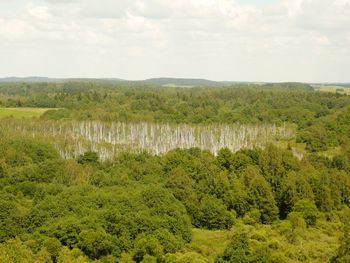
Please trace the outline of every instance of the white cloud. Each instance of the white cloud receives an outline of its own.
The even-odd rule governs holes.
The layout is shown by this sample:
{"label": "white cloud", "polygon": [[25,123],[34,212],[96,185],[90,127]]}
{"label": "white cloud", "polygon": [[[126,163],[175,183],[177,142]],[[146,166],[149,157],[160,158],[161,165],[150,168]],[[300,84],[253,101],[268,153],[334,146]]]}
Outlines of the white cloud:
{"label": "white cloud", "polygon": [[28,6],[28,13],[34,20],[43,21],[45,22],[46,21],[52,20],[53,18],[52,14],[49,12],[49,8],[46,6],[37,6],[30,3]]}
{"label": "white cloud", "polygon": [[350,67],[350,0],[282,0],[264,9],[251,5],[241,4],[234,0],[97,0],[31,0],[14,0],[0,3],[0,45],[2,61],[8,61],[7,65],[0,65],[0,75],[41,75],[58,76],[121,77],[135,79],[158,76],[204,77],[218,79],[276,81],[350,81],[350,77],[344,69]]}

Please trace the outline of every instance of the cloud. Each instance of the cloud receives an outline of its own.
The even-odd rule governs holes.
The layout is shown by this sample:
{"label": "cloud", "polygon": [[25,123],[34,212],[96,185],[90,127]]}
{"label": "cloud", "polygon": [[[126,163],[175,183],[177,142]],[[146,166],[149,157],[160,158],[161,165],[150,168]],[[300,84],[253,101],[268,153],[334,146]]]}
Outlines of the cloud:
{"label": "cloud", "polygon": [[[0,75],[24,75],[33,70],[30,75],[105,76],[129,78],[133,79],[164,75],[171,76],[204,77],[220,79],[275,81],[284,80],[296,81],[347,80],[348,76],[344,69],[350,67],[350,62],[345,58],[350,57],[350,0],[281,0],[264,8],[251,4],[246,4],[233,0],[103,0],[31,0],[15,0],[2,3],[0,15],[0,49],[8,51],[3,57],[29,66],[27,71],[13,64],[9,67],[0,67]],[[42,65],[49,64],[47,67],[37,66],[29,59],[37,56],[42,58]],[[55,66],[45,60],[45,56],[55,61]],[[66,65],[69,61],[72,65],[68,73]],[[22,53],[31,54],[22,58]]]}

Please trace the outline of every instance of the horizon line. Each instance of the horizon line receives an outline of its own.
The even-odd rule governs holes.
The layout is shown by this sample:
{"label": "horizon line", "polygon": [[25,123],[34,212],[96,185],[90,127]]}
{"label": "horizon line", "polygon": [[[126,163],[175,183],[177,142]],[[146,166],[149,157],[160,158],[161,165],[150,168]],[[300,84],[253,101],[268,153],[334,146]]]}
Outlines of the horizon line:
{"label": "horizon line", "polygon": [[267,83],[265,84],[272,83],[294,83],[317,84],[350,84],[350,81],[297,81],[293,80],[287,81],[265,81],[243,80],[216,80],[208,78],[194,77],[152,77],[141,79],[127,79],[115,77],[57,77],[37,76],[33,75],[31,76],[7,76],[1,77],[0,75],[0,80],[13,79],[25,80],[26,79],[33,79],[37,78],[37,79],[60,80],[109,80],[133,82],[138,82],[159,79],[163,79],[186,80],[201,80],[220,83],[230,82],[235,83]]}

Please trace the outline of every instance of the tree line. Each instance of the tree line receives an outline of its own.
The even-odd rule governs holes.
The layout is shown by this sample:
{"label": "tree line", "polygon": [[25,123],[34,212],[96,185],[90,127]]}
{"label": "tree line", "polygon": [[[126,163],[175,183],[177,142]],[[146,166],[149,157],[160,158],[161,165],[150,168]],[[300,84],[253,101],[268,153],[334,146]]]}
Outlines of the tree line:
{"label": "tree line", "polygon": [[40,107],[59,108],[59,110],[49,111],[43,117],[44,119],[59,120],[88,120],[122,122],[131,122],[176,123],[206,124],[219,123],[231,124],[235,123],[248,124],[275,124],[281,127],[284,123],[297,125],[298,130],[298,142],[305,143],[309,151],[317,152],[340,146],[345,137],[349,139],[349,124],[350,96],[345,95],[314,91],[312,87],[306,84],[290,83],[257,85],[249,84],[238,84],[230,87],[202,88],[174,88],[134,82],[126,83],[117,83],[105,81],[68,81],[64,82],[40,83],[0,83],[0,107]]}

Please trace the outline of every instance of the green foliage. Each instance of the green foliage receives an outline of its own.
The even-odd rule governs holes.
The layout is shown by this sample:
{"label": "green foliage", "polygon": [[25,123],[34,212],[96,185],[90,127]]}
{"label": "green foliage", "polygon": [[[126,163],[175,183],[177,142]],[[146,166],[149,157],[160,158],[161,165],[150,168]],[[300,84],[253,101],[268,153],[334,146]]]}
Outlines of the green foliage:
{"label": "green foliage", "polygon": [[112,250],[116,254],[118,254],[118,248],[115,248],[115,238],[111,235],[105,232],[104,228],[100,228],[96,229],[92,229],[84,230],[79,233],[78,240],[78,247],[88,256],[93,259],[99,258],[108,255],[112,253]]}
{"label": "green foliage", "polygon": [[153,236],[149,235],[139,235],[135,241],[135,243],[133,251],[133,259],[137,262],[157,262],[156,258],[161,258],[163,254],[163,248],[160,244],[158,240],[158,239]]}
{"label": "green foliage", "polygon": [[51,256],[54,260],[55,259],[58,257],[61,247],[61,244],[59,240],[55,238],[47,238],[43,243],[43,247],[45,247],[47,251]]}
{"label": "green foliage", "polygon": [[295,212],[300,212],[308,226],[314,226],[316,223],[316,221],[319,216],[319,212],[315,204],[311,201],[306,199],[301,199],[303,200],[300,200],[294,205],[293,210]]}
{"label": "green foliage", "polygon": [[234,218],[232,216],[227,210],[222,201],[213,197],[207,196],[200,201],[199,211],[197,215],[195,215],[195,220],[194,225],[198,227],[203,227],[209,229],[222,229],[229,228],[232,226]]}
{"label": "green foliage", "polygon": [[[304,239],[305,226],[316,226],[318,218],[322,217],[319,211],[335,211],[350,203],[349,177],[343,169],[337,170],[331,166],[317,165],[314,159],[311,163],[306,159],[299,161],[290,155],[288,151],[278,149],[272,146],[260,151],[241,151],[235,154],[223,149],[217,158],[208,152],[197,149],[181,150],[174,150],[162,156],[154,156],[144,153],[123,153],[112,162],[102,163],[86,154],[86,160],[80,164],[72,160],[61,160],[51,148],[41,142],[37,145],[32,141],[26,140],[22,145],[19,140],[14,139],[10,141],[1,141],[1,148],[5,153],[1,158],[2,175],[0,197],[1,241],[5,242],[15,237],[20,237],[32,244],[33,256],[39,251],[44,250],[50,259],[58,261],[61,256],[73,260],[80,258],[83,262],[87,258],[105,261],[120,257],[124,251],[132,255],[136,261],[160,259],[168,253],[177,254],[192,237],[191,226],[208,229],[229,229],[242,218],[244,223],[254,228],[262,224],[276,224],[279,214],[282,219],[287,218],[288,228],[284,234],[290,244],[296,244]],[[258,260],[254,255],[264,258],[270,256],[255,248],[251,252],[250,260]],[[81,256],[74,256],[72,251],[79,249]],[[62,255],[65,246],[70,250]],[[153,244],[151,248],[147,247],[148,243]]]}
{"label": "green foliage", "polygon": [[183,242],[182,238],[177,235],[173,235],[170,231],[164,228],[162,229],[158,229],[154,232],[154,236],[155,236],[162,246],[165,254],[168,253],[175,253],[184,245]]}
{"label": "green foliage", "polygon": [[218,165],[222,167],[224,169],[228,170],[232,170],[233,159],[233,155],[231,151],[227,148],[224,148],[219,151],[217,156],[216,159],[218,163]]}
{"label": "green foliage", "polygon": [[188,202],[193,201],[195,198],[195,194],[192,185],[192,181],[190,177],[182,167],[177,167],[170,171],[168,177],[166,184],[166,187],[170,189],[175,197],[179,200],[181,201]]}
{"label": "green foliage", "polygon": [[[234,123],[261,124],[294,125],[298,128],[297,142],[305,144],[304,158],[300,160],[293,156],[293,146],[285,150],[270,144],[264,149],[244,149],[235,153],[223,148],[215,155],[199,149],[176,149],[157,157],[144,152],[133,153],[127,151],[120,153],[111,161],[101,162],[96,152],[88,151],[74,160],[62,160],[50,142],[0,132],[0,262],[91,262],[95,260],[100,262],[211,262],[215,257],[217,262],[325,262],[334,254],[333,262],[349,262],[349,244],[348,225],[345,221],[344,234],[337,246],[340,224],[337,220],[339,211],[350,205],[350,147],[348,141],[350,137],[350,98],[339,94],[317,93],[305,84],[281,84],[257,86],[240,85],[216,89],[202,88],[188,89],[149,87],[123,83],[73,81],[69,82],[32,84],[0,84],[0,103],[6,106],[58,107],[63,109],[46,112],[41,118],[55,120],[145,121],[165,123]],[[295,143],[293,138],[288,142],[276,142],[282,145]],[[334,155],[329,156],[329,149],[334,150]]]}
{"label": "green foliage", "polygon": [[60,252],[57,261],[57,263],[87,263],[91,262],[79,249],[75,248],[71,250],[70,251],[67,247],[63,247]]}
{"label": "green foliage", "polygon": [[35,258],[31,250],[23,244],[20,240],[16,239],[17,240],[10,240],[5,243],[0,243],[0,262],[6,262],[11,263],[24,262],[33,263],[35,262]]}
{"label": "green foliage", "polygon": [[278,215],[278,209],[275,202],[272,191],[271,187],[265,179],[259,172],[255,167],[248,167],[242,175],[242,179],[247,189],[248,203],[253,207],[258,209],[260,213],[260,218],[262,223],[270,223],[277,219]]}
{"label": "green foliage", "polygon": [[318,151],[341,145],[344,136],[349,138],[349,124],[348,117],[350,100],[349,96],[333,93],[315,92],[310,85],[295,83],[267,84],[263,85],[243,84],[236,84],[231,87],[201,88],[184,88],[160,87],[154,84],[144,83],[97,81],[85,81],[67,81],[52,83],[6,83],[0,84],[0,104],[7,107],[33,107],[58,108],[58,110],[48,110],[42,118],[57,120],[67,119],[113,121],[146,121],[171,123],[271,123],[282,124],[286,122],[298,125],[299,130],[298,141],[306,143],[306,147],[311,151]]}
{"label": "green foliage", "polygon": [[338,250],[337,255],[332,258],[330,262],[339,263],[345,263],[350,261],[350,220],[349,222],[350,210],[348,209],[347,209],[344,214],[343,221],[344,225],[343,230],[343,237],[342,235],[340,246]]}
{"label": "green foliage", "polygon": [[300,172],[295,172],[293,171],[288,173],[286,177],[283,178],[281,195],[280,202],[280,214],[282,218],[285,218],[292,210],[297,201],[302,199],[306,199],[313,200],[314,196],[312,188],[310,184],[307,179],[309,179],[304,174]]}
{"label": "green foliage", "polygon": [[244,234],[239,234],[234,236],[232,240],[225,250],[222,256],[218,257],[216,261],[217,263],[232,262],[243,263],[247,263],[252,262],[251,259],[251,255],[252,253],[249,245],[249,241],[248,237]]}
{"label": "green foliage", "polygon": [[280,149],[272,145],[268,145],[265,151],[263,151],[259,160],[260,161],[259,165],[263,175],[268,182],[269,182],[276,197],[278,197],[283,177],[286,175],[286,171],[283,160],[284,152]]}
{"label": "green foliage", "polygon": [[97,164],[99,158],[97,153],[96,152],[88,151],[82,155],[77,158],[77,162],[81,164]]}
{"label": "green foliage", "polygon": [[243,218],[243,222],[246,224],[252,225],[261,223],[261,214],[259,210],[255,208],[247,212]]}

